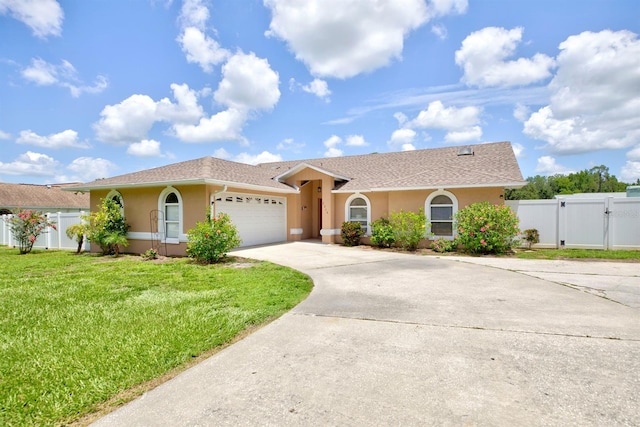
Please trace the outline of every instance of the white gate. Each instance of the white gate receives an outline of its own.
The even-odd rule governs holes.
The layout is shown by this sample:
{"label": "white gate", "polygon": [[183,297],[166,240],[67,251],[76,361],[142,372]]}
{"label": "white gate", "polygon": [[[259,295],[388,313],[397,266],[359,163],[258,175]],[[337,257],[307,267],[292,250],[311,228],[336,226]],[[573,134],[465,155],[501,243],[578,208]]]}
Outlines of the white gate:
{"label": "white gate", "polygon": [[595,199],[572,198],[552,200],[533,200],[511,201],[504,202],[518,215],[521,230],[534,228],[538,230],[540,235],[540,242],[534,246],[542,248],[574,248],[597,249],[640,249],[640,198],[618,198],[608,197]]}

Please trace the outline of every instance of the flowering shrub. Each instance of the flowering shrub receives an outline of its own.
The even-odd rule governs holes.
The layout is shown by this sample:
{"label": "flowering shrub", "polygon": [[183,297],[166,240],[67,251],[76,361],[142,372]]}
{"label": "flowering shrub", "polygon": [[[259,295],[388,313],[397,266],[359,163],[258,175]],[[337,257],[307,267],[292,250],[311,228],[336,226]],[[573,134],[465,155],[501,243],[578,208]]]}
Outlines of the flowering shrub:
{"label": "flowering shrub", "polygon": [[97,244],[102,248],[103,255],[116,254],[120,253],[120,246],[127,246],[128,242],[126,236],[129,226],[125,221],[120,205],[111,199],[103,199],[100,210],[82,218],[88,223],[86,232],[86,236],[88,240]]}
{"label": "flowering shrub", "polygon": [[468,206],[455,214],[458,232],[457,242],[470,252],[483,254],[492,253],[503,253],[511,249],[516,243],[515,238],[519,233],[519,221],[516,215],[508,206],[492,205],[487,202],[480,202]]}
{"label": "flowering shrub", "polygon": [[35,242],[40,235],[46,232],[46,228],[49,227],[56,229],[55,223],[51,222],[40,212],[28,209],[26,210],[20,210],[14,215],[9,220],[11,232],[18,243],[20,254],[27,254],[31,251]]}
{"label": "flowering shrub", "polygon": [[445,239],[443,237],[432,242],[431,247],[435,252],[443,253],[448,252],[450,252],[454,250],[456,246],[456,244],[454,241]]}
{"label": "flowering shrub", "polygon": [[426,230],[427,222],[423,209],[420,209],[418,213],[401,211],[392,213],[389,220],[391,228],[394,234],[396,246],[405,250],[416,251],[420,241],[426,237]]}
{"label": "flowering shrub", "polygon": [[380,218],[371,223],[371,243],[376,246],[383,248],[387,248],[392,246],[395,242],[395,234],[388,218]]}
{"label": "flowering shrub", "polygon": [[365,231],[359,222],[351,221],[353,222],[343,222],[341,229],[341,235],[343,242],[344,246],[359,246],[361,238],[364,235]]}
{"label": "flowering shrub", "polygon": [[209,264],[219,262],[226,257],[227,252],[240,245],[241,241],[237,229],[227,214],[221,213],[213,217],[207,212],[207,219],[203,222],[198,222],[194,228],[190,229],[187,233],[188,242],[186,251],[188,256],[194,258],[197,262]]}

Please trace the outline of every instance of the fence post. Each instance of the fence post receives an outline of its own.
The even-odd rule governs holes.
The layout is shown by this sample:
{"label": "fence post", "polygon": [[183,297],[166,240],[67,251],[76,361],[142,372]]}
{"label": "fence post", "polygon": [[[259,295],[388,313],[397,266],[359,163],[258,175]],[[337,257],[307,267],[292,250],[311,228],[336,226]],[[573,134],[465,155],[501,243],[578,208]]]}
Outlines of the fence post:
{"label": "fence post", "polygon": [[564,249],[566,242],[566,208],[565,210],[566,203],[566,199],[558,198],[557,203],[558,221],[557,240],[556,244],[558,249]]}
{"label": "fence post", "polygon": [[57,212],[57,217],[56,228],[55,230],[57,234],[58,250],[62,249],[62,245],[61,230],[61,212]]}

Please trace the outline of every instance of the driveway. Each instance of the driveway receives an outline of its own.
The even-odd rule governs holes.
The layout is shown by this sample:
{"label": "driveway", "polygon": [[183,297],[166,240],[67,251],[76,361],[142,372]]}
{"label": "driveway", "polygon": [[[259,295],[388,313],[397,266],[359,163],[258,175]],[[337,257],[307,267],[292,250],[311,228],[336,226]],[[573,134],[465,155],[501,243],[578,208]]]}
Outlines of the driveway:
{"label": "driveway", "polygon": [[[298,269],[312,276],[316,287],[305,301],[277,320],[96,422],[96,426],[319,425],[476,425],[499,426],[528,425],[640,425],[640,310],[637,303],[640,292],[640,264],[526,261],[455,257],[430,257],[302,242],[239,250],[236,255],[272,261]],[[625,290],[618,294],[596,295],[607,286]]]}

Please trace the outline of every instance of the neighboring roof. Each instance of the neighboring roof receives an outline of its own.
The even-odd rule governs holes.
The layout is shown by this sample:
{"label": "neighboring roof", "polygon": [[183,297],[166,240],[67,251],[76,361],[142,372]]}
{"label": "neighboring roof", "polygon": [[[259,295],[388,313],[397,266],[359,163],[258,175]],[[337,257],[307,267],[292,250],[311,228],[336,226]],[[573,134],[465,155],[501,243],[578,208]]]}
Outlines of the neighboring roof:
{"label": "neighboring roof", "polygon": [[62,189],[80,184],[79,183],[69,184],[36,185],[30,184],[22,184],[0,183],[0,207],[7,209],[27,208],[36,209],[89,209],[90,205],[90,199],[88,194],[76,194],[72,192],[62,191]]}
{"label": "neighboring roof", "polygon": [[211,157],[204,157],[197,159],[178,163],[104,179],[99,179],[88,183],[75,186],[74,190],[86,191],[96,189],[107,189],[129,187],[144,187],[164,185],[212,184],[225,185],[232,185],[237,187],[274,190],[280,192],[296,192],[291,187],[271,179],[275,174],[273,170]]}
{"label": "neighboring roof", "polygon": [[284,192],[297,192],[282,181],[305,168],[311,168],[342,181],[336,192],[392,191],[397,190],[478,187],[520,187],[525,185],[510,142],[501,142],[475,145],[466,148],[473,154],[459,156],[460,147],[451,147],[399,152],[267,163],[255,166],[207,157],[95,181],[71,187],[71,191],[86,191],[94,189],[104,189],[205,183]]}
{"label": "neighboring roof", "polygon": [[[450,147],[399,152],[373,154],[270,163],[258,166],[278,170],[281,176],[286,176],[287,170],[295,170],[301,162],[323,170],[332,171],[332,175],[342,175],[350,178],[348,182],[340,186],[338,192],[371,191],[476,187],[520,187],[526,185],[510,142],[499,142],[462,147]],[[472,155],[458,155],[461,148],[471,148]]]}

